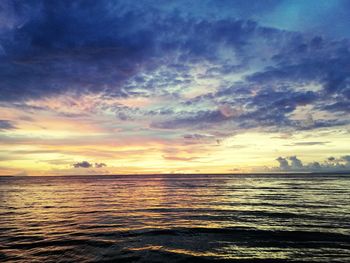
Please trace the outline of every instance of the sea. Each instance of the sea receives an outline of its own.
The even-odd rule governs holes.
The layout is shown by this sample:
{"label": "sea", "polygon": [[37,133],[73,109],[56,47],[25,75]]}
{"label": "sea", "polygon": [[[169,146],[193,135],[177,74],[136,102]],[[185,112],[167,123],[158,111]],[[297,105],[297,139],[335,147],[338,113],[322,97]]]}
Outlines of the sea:
{"label": "sea", "polygon": [[350,262],[350,174],[296,174],[184,175],[138,175],[120,176],[0,177],[0,262],[177,262]]}

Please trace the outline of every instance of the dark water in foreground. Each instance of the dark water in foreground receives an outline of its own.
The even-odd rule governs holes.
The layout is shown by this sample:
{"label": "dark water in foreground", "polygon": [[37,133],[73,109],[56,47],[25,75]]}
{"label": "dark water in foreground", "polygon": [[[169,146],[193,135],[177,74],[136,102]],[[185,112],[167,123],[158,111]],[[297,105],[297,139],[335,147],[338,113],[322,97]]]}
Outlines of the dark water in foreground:
{"label": "dark water in foreground", "polygon": [[253,262],[350,262],[350,175],[261,175],[175,176],[166,176],[41,177],[0,178],[0,262],[209,262],[214,261]]}

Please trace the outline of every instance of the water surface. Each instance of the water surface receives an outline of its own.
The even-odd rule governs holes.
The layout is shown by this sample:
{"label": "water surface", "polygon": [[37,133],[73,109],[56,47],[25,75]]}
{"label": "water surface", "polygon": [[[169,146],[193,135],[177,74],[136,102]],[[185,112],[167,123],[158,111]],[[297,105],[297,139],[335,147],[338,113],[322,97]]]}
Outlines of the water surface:
{"label": "water surface", "polygon": [[0,262],[210,262],[214,261],[245,262],[350,262],[350,175],[155,175],[153,176],[91,176],[69,177],[0,177]]}

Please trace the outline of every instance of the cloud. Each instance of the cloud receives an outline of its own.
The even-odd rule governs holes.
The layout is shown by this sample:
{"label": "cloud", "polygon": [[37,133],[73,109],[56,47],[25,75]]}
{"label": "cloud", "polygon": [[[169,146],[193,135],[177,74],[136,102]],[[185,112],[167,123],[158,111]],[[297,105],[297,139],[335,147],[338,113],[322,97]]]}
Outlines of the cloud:
{"label": "cloud", "polygon": [[293,169],[297,169],[295,170],[303,168],[303,165],[301,161],[295,156],[291,156],[290,158],[289,156],[289,159],[291,162],[290,168]]}
{"label": "cloud", "polygon": [[332,157],[328,157],[324,162],[320,163],[316,161],[310,162],[312,163],[303,164],[303,162],[295,156],[285,157],[279,157],[275,160],[279,163],[279,166],[268,169],[271,171],[299,172],[350,172],[350,155],[346,155],[338,158]]}
{"label": "cloud", "polygon": [[219,123],[223,121],[230,119],[224,115],[219,110],[215,110],[213,111],[201,111],[194,113],[192,113],[188,116],[180,117],[176,119],[162,122],[153,123],[152,126],[156,128],[168,129],[172,129],[188,127],[188,126],[203,127],[208,127],[208,125],[210,125],[214,123]]}
{"label": "cloud", "polygon": [[[245,36],[246,43],[230,43],[245,65],[254,67],[254,62],[248,60],[248,52],[245,48],[248,42],[254,49],[259,50],[263,47],[255,42],[262,38],[271,44],[275,49],[271,50],[272,54],[269,58],[264,53],[251,55],[257,60],[266,61],[275,66],[270,66],[257,70],[251,74],[246,74],[242,81],[222,82],[216,91],[195,97],[185,102],[185,106],[191,106],[191,111],[181,113],[176,116],[168,116],[167,120],[153,123],[154,127],[170,129],[193,128],[198,130],[220,124],[231,123],[231,128],[242,130],[260,127],[261,128],[280,130],[309,130],[327,127],[340,126],[349,124],[349,119],[345,116],[348,110],[349,100],[348,95],[350,88],[348,76],[348,67],[350,59],[349,46],[349,41],[332,41],[318,37],[312,37],[298,33],[289,33],[273,29],[262,28],[256,25]],[[308,106],[308,111],[303,115],[309,117],[306,119],[293,119],[293,115],[299,108]],[[297,49],[305,45],[308,49],[304,52]],[[326,112],[332,117],[322,118],[322,113]],[[214,110],[215,104],[219,104],[218,110]],[[233,63],[232,61],[228,62],[221,61],[225,64]],[[281,41],[272,42],[270,38]]]}
{"label": "cloud", "polygon": [[345,155],[347,156],[343,156],[342,155],[341,160],[346,162],[346,164],[350,164],[350,155]]}
{"label": "cloud", "polygon": [[95,168],[100,168],[108,166],[104,163],[95,163]]}
{"label": "cloud", "polygon": [[3,130],[9,130],[17,128],[12,124],[12,122],[8,120],[7,120],[0,120],[0,131]]}
{"label": "cloud", "polygon": [[163,155],[163,159],[174,161],[186,161],[184,162],[192,161],[198,158],[196,157],[185,157],[171,156]]}
{"label": "cloud", "polygon": [[[24,99],[32,99],[60,94],[69,90],[78,93],[107,92],[112,96],[125,96],[124,92],[120,89],[115,87],[137,71],[140,65],[150,59],[154,53],[153,32],[142,26],[143,14],[133,12],[129,10],[125,12],[114,12],[119,6],[118,2],[104,1],[87,4],[82,1],[54,3],[53,2],[40,1],[32,6],[19,3],[17,9],[27,8],[31,14],[30,19],[25,20],[20,27],[13,27],[5,32],[0,42],[4,50],[5,54],[0,64],[1,94],[1,100],[14,101]],[[9,12],[10,7],[3,12]]]}
{"label": "cloud", "polygon": [[328,157],[327,160],[331,162],[334,162],[336,160],[335,157]]}
{"label": "cloud", "polygon": [[72,166],[75,168],[102,168],[108,166],[104,163],[94,163],[94,164],[87,161],[81,161],[83,162],[78,162],[73,164]]}
{"label": "cloud", "polygon": [[279,168],[282,170],[286,170],[290,168],[289,164],[287,159],[282,157],[279,157],[275,160],[278,161],[279,165]]}
{"label": "cloud", "polygon": [[78,162],[73,164],[73,167],[76,168],[89,168],[93,167],[93,164],[92,164],[87,161],[81,161],[83,162]]}
{"label": "cloud", "polygon": [[[349,125],[350,85],[349,73],[350,49],[350,39],[332,38],[316,31],[288,30],[295,27],[279,27],[276,21],[268,23],[266,16],[271,13],[277,16],[276,10],[287,10],[292,4],[287,1],[263,0],[248,4],[244,1],[223,1],[219,4],[213,0],[194,1],[189,10],[187,1],[179,1],[169,4],[162,1],[142,1],[136,4],[131,1],[37,1],[23,2],[3,1],[1,6],[0,31],[0,104],[10,108],[34,113],[49,111],[66,118],[90,118],[89,114],[108,120],[103,123],[108,131],[115,131],[117,124],[148,129],[159,137],[167,137],[172,129],[179,137],[183,134],[208,134],[214,138],[196,136],[184,138],[187,143],[199,142],[203,143],[250,130],[279,131],[290,134],[297,131]],[[283,167],[301,167],[297,160],[281,160]],[[15,128],[11,121],[0,120],[0,130]],[[299,1],[296,5],[298,11],[310,10],[310,6]],[[314,142],[302,142],[294,145],[316,145],[322,143]],[[77,167],[96,166],[87,162],[83,164],[76,163]],[[294,21],[296,17],[285,11],[284,15]],[[337,10],[346,3],[342,2],[338,7],[331,5],[331,10]],[[328,15],[328,8],[320,7]],[[141,99],[147,103],[134,103]]]}
{"label": "cloud", "polygon": [[305,142],[297,142],[290,144],[286,145],[289,146],[309,146],[324,145],[330,143],[329,141],[307,141]]}

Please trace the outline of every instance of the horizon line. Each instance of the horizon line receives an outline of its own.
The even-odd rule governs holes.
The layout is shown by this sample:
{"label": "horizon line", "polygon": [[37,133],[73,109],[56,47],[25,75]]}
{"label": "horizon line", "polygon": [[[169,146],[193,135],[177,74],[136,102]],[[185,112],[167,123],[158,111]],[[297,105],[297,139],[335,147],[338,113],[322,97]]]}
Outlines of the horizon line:
{"label": "horizon line", "polygon": [[305,174],[311,175],[322,174],[320,175],[339,174],[350,174],[350,171],[337,171],[333,172],[269,172],[247,173],[149,173],[141,174],[143,173],[127,174],[78,174],[56,175],[0,175],[0,177],[75,177],[86,176],[84,177],[91,176],[89,177],[98,176],[153,176],[165,176],[174,175],[172,176],[187,175],[189,176],[194,175],[208,175],[206,176],[215,175],[284,175],[282,174],[291,175],[307,175]]}

